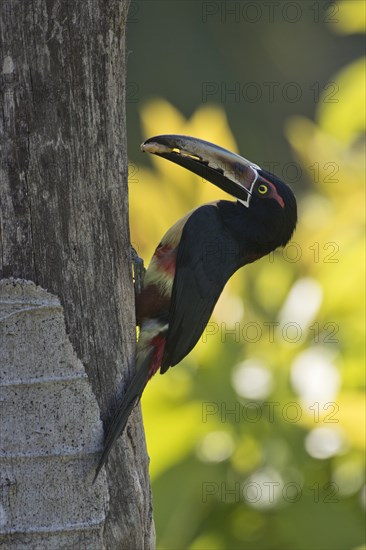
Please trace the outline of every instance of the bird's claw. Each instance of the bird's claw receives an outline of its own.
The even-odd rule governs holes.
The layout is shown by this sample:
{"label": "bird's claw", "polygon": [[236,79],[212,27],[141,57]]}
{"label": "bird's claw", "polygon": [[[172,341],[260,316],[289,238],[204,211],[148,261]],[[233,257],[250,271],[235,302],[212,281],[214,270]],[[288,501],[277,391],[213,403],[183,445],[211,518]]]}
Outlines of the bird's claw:
{"label": "bird's claw", "polygon": [[133,275],[135,290],[135,294],[138,295],[143,291],[143,285],[144,277],[146,270],[144,266],[144,262],[142,258],[138,254],[136,250],[131,243],[131,256],[133,268]]}

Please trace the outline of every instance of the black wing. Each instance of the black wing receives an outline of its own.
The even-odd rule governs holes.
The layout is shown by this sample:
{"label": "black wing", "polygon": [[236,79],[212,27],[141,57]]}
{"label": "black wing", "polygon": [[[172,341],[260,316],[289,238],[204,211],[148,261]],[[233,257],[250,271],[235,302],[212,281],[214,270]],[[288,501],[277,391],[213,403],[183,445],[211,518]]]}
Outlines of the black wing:
{"label": "black wing", "polygon": [[178,363],[192,350],[200,337],[208,322],[214,307],[226,283],[235,271],[245,263],[243,254],[238,243],[223,222],[218,204],[209,204],[201,207],[194,211],[184,226],[177,254],[176,270],[169,313],[169,326],[164,356],[161,367],[161,373]]}

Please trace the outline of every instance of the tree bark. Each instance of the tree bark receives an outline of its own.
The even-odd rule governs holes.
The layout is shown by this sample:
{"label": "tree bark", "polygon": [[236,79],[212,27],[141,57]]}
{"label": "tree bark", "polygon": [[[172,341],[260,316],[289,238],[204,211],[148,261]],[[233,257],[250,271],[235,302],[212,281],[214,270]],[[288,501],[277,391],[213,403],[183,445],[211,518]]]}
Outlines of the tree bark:
{"label": "tree bark", "polygon": [[[11,548],[111,548],[142,549],[155,547],[147,456],[140,412],[136,407],[126,432],[119,440],[108,461],[107,474],[91,485],[102,441],[99,413],[106,426],[134,369],[135,330],[134,303],[128,222],[127,169],[125,119],[125,28],[129,0],[3,0],[0,9],[0,200],[0,345],[0,378],[2,428],[0,434],[1,483],[0,488],[0,542]],[[50,498],[58,506],[49,507]]]}

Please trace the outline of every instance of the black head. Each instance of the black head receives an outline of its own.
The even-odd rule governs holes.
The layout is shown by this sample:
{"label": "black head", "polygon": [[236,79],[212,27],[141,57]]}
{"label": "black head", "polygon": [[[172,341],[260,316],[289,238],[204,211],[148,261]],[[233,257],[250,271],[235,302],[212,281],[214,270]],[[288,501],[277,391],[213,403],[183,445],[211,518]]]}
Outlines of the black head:
{"label": "black head", "polygon": [[293,192],[290,187],[275,175],[262,169],[258,169],[258,177],[251,192],[251,196],[247,214],[253,221],[256,225],[260,224],[268,237],[268,243],[271,250],[279,246],[285,246],[291,238],[295,229],[297,221],[297,203]]}

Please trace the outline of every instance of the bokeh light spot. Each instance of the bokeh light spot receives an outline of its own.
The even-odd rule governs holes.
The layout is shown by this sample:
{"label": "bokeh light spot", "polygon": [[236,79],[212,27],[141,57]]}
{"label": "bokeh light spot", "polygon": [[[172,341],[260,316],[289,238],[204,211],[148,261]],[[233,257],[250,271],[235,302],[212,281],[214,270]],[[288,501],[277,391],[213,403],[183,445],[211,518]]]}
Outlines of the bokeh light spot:
{"label": "bokeh light spot", "polygon": [[221,431],[213,431],[204,436],[204,437],[198,445],[197,450],[197,454],[200,459],[205,462],[221,462],[230,457],[234,449],[234,442],[231,436],[227,432]]}
{"label": "bokeh light spot", "polygon": [[320,407],[330,402],[336,398],[341,382],[341,378],[337,368],[333,363],[334,356],[333,352],[323,347],[314,347],[306,350],[298,355],[294,360],[291,371],[291,382],[294,389],[299,395],[305,406],[311,406],[315,403],[319,403]]}
{"label": "bokeh light spot", "polygon": [[323,427],[318,427],[309,432],[305,439],[305,447],[307,451],[313,458],[322,459],[326,459],[338,454],[344,446],[344,439],[340,431],[333,428]]}
{"label": "bokeh light spot", "polygon": [[242,362],[237,365],[233,371],[232,376],[232,384],[237,394],[244,398],[261,400],[267,397],[271,392],[273,388],[273,377],[271,372],[262,361],[255,359],[251,359]]}

